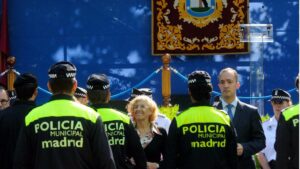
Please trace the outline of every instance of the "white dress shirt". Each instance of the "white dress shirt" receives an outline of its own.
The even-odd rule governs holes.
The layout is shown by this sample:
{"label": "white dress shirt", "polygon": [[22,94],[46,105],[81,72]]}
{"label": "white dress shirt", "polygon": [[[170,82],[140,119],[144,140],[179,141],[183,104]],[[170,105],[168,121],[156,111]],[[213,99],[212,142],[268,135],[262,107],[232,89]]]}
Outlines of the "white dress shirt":
{"label": "white dress shirt", "polygon": [[273,118],[268,119],[270,120],[264,122],[262,125],[266,139],[266,146],[262,151],[264,154],[268,162],[270,162],[272,160],[276,160],[276,152],[274,148],[274,146],[276,138],[276,130],[278,122],[275,118],[275,116],[271,117]]}
{"label": "white dress shirt", "polygon": [[233,105],[232,109],[232,113],[233,117],[234,117],[237,105],[238,101],[238,100],[237,96],[232,103],[228,103],[224,101],[224,98],[223,100],[221,96],[220,99],[220,100],[222,104],[223,108],[223,111],[224,109],[227,113],[228,111],[227,105],[229,104]]}
{"label": "white dress shirt", "polygon": [[157,126],[165,129],[167,133],[168,133],[171,122],[171,120],[163,114],[162,113],[158,113],[157,119],[156,119],[155,123]]}

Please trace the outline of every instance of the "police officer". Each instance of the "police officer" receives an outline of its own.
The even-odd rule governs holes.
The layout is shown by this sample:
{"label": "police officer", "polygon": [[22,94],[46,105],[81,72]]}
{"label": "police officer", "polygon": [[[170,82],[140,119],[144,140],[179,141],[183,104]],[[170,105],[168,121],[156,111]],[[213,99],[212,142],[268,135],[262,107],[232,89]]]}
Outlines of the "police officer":
{"label": "police officer", "polygon": [[[299,169],[299,104],[292,106],[284,110],[283,111],[279,118],[278,125],[276,133],[276,137],[275,148],[277,152],[276,161],[276,168],[279,169]],[[296,86],[299,91],[299,74],[296,80]]]}
{"label": "police officer", "polygon": [[176,168],[181,169],[236,169],[237,167],[236,143],[234,131],[231,125],[230,118],[226,113],[209,105],[212,90],[211,77],[207,72],[198,70],[191,73],[188,77],[188,85],[189,93],[192,103],[191,107],[177,115],[172,121],[169,131],[164,166],[167,169],[172,169]]}
{"label": "police officer", "polygon": [[75,92],[74,95],[76,97],[77,101],[81,103],[81,104],[88,105],[87,90],[81,87],[77,87]]}
{"label": "police officer", "polygon": [[[128,116],[118,111],[113,109],[108,106],[108,102],[110,101],[110,84],[108,79],[106,75],[102,74],[93,74],[88,77],[87,84],[87,89],[88,97],[92,107],[101,115],[105,128],[108,138],[109,145],[111,146],[115,161],[117,169],[128,169],[131,167],[138,169],[146,169],[146,157],[142,147],[140,143],[139,138]],[[134,167],[130,161],[130,157],[133,157],[135,163]]]}
{"label": "police officer", "polygon": [[257,155],[260,165],[263,169],[275,169],[276,163],[276,152],[274,148],[274,146],[276,135],[276,130],[278,122],[278,120],[282,110],[292,105],[291,96],[287,91],[277,88],[272,91],[272,96],[270,100],[273,109],[274,115],[273,117],[263,123],[262,125],[266,139],[266,148],[261,151]]}
{"label": "police officer", "polygon": [[14,154],[19,133],[20,129],[25,117],[32,109],[36,107],[35,100],[38,92],[37,89],[38,83],[37,85],[37,80],[35,76],[29,73],[25,73],[18,76],[17,77],[13,85],[17,96],[15,101],[7,108],[0,112],[0,134],[2,137],[0,140],[0,169],[13,169],[13,164]]}
{"label": "police officer", "polygon": [[[136,96],[143,95],[145,95],[151,98],[152,100],[153,98],[152,93],[153,93],[151,89],[149,88],[138,88],[140,89],[133,88],[132,91],[130,98],[127,100],[129,101],[133,100]],[[160,127],[164,129],[168,132],[169,128],[169,127],[171,123],[170,119],[163,114],[159,112],[156,120],[155,123],[158,126],[156,127]]]}
{"label": "police officer", "polygon": [[79,103],[75,102],[73,95],[77,87],[76,74],[76,67],[69,62],[62,61],[51,66],[48,72],[49,76],[48,87],[53,94],[49,102],[32,110],[25,118],[25,123],[20,135],[16,151],[14,166],[15,169],[55,169],[115,169],[113,158],[108,143],[103,124],[99,115],[92,109]]}

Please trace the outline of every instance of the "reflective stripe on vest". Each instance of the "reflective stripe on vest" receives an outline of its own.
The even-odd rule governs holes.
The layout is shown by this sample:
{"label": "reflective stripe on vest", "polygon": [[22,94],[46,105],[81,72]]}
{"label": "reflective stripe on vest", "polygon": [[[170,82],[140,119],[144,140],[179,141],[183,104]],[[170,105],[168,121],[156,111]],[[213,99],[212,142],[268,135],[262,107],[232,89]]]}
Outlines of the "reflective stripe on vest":
{"label": "reflective stripe on vest", "polygon": [[97,110],[97,111],[100,115],[101,117],[103,122],[114,121],[119,120],[127,124],[131,123],[130,122],[130,118],[126,115],[116,110],[109,108],[100,108],[98,109]]}
{"label": "reflective stripe on vest", "polygon": [[74,101],[66,100],[54,100],[32,110],[25,118],[25,123],[27,127],[30,123],[31,123],[39,119],[47,117],[76,117],[83,118],[92,122],[94,124],[99,116],[93,109],[83,105]]}
{"label": "reflective stripe on vest", "polygon": [[289,108],[288,108],[282,113],[286,121],[290,120],[292,118],[297,115],[299,115],[299,104],[294,106],[293,106]]}

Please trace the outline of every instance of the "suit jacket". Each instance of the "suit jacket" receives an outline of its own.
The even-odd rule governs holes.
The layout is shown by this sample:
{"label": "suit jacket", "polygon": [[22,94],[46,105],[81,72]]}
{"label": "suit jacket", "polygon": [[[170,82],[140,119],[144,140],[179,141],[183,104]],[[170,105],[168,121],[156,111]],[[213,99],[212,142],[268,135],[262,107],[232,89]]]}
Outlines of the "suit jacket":
{"label": "suit jacket", "polygon": [[[255,169],[255,165],[251,155],[253,155],[265,148],[265,138],[260,117],[258,111],[256,107],[250,105],[240,101],[238,101],[236,109],[233,120],[233,125],[236,131],[237,137],[237,143],[243,144],[242,145],[244,149],[243,154],[243,155],[238,157],[238,169]],[[223,109],[222,102],[220,102],[216,104],[216,108],[221,109]]]}
{"label": "suit jacket", "polygon": [[35,107],[36,107],[34,102],[32,101],[24,101],[16,100],[11,106],[5,109],[0,112],[0,133],[2,137],[0,140],[0,168],[3,169],[12,169],[13,167],[13,162],[15,151],[16,146],[19,134],[19,132],[24,121],[25,116]]}

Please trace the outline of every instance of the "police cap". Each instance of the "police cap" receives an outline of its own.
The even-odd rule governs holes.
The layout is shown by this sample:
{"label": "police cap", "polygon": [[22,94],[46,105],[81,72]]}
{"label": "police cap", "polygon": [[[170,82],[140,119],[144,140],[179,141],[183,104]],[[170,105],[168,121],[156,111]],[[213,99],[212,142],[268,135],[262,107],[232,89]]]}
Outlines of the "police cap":
{"label": "police cap", "polygon": [[77,87],[75,92],[74,95],[74,96],[78,98],[79,97],[86,98],[87,97],[87,93],[86,89],[85,89],[81,87]]}
{"label": "police cap", "polygon": [[63,79],[74,78],[76,76],[76,72],[77,70],[75,66],[71,63],[66,61],[61,61],[63,62],[59,62],[51,66],[49,70],[48,69],[48,74],[50,79]]}
{"label": "police cap", "polygon": [[93,74],[89,76],[87,82],[87,89],[90,90],[108,90],[110,88],[110,84],[108,79],[106,75],[104,74]]}
{"label": "police cap", "polygon": [[131,94],[130,98],[126,99],[129,101],[133,100],[136,96],[143,95],[147,96],[151,98],[152,98],[152,90],[149,88],[138,88],[140,89],[133,88]]}
{"label": "police cap", "polygon": [[188,75],[188,84],[189,88],[197,88],[201,89],[201,87],[204,92],[210,92],[212,91],[212,87],[211,78],[209,74],[207,72],[199,70],[197,70]]}
{"label": "police cap", "polygon": [[278,88],[276,90],[275,88],[272,92],[272,96],[270,100],[271,101],[280,103],[284,101],[289,101],[291,99],[291,95],[286,91]]}

